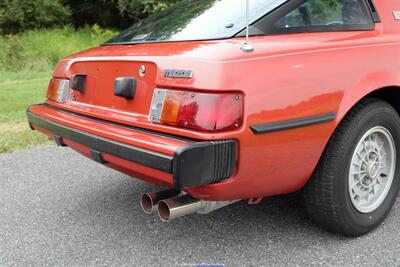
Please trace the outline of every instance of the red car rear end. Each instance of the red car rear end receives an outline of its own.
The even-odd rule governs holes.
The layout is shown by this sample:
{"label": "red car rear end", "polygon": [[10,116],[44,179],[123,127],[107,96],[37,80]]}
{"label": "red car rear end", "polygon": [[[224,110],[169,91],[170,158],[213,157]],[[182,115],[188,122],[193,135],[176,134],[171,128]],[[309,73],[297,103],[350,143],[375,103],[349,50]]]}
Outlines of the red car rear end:
{"label": "red car rear end", "polygon": [[[124,32],[103,45],[74,55],[60,61],[50,83],[46,103],[29,107],[28,116],[31,127],[46,134],[62,146],[67,146],[106,166],[151,183],[162,184],[173,189],[162,192],[144,195],[144,209],[152,213],[158,206],[161,217],[166,220],[193,212],[206,213],[243,199],[257,202],[260,198],[299,191],[305,187],[305,199],[312,217],[328,230],[348,235],[360,235],[373,229],[382,221],[393,204],[400,184],[397,172],[379,171],[379,175],[386,175],[380,185],[376,169],[396,169],[397,161],[387,161],[377,152],[360,152],[362,157],[378,156],[359,168],[369,174],[356,179],[356,186],[346,182],[342,190],[335,186],[335,182],[354,172],[351,166],[352,150],[339,149],[337,138],[343,130],[344,124],[358,114],[360,104],[367,107],[379,100],[381,105],[391,105],[393,112],[399,111],[400,65],[400,5],[394,1],[332,0],[330,5],[321,0],[255,1],[250,3],[250,49],[244,50],[246,21],[244,17],[245,1],[217,1],[195,0],[182,3]],[[391,158],[395,159],[397,132],[376,124],[386,130],[376,132],[376,145],[393,152]],[[333,147],[340,153],[350,158],[337,167],[328,156]],[[331,217],[340,207],[331,206],[341,201],[349,206],[339,221]],[[323,174],[327,165],[348,171],[342,174]],[[347,132],[347,136],[355,135],[354,143],[358,142],[364,133]],[[367,127],[352,121],[351,129]],[[315,182],[318,176],[333,177],[333,181],[323,178]],[[331,202],[340,192],[347,195]],[[228,7],[232,9],[231,14],[220,13]],[[365,218],[372,214],[377,217],[371,221]],[[183,26],[178,23],[185,18],[189,18]],[[371,193],[372,184],[378,193]],[[326,197],[318,193],[327,191]]]}

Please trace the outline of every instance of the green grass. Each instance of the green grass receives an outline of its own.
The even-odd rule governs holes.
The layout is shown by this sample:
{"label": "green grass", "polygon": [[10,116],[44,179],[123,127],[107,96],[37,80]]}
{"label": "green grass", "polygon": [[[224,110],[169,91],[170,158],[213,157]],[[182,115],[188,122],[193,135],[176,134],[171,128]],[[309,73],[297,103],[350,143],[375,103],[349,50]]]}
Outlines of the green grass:
{"label": "green grass", "polygon": [[45,98],[46,92],[52,71],[59,59],[74,53],[91,47],[95,47],[113,36],[114,32],[107,30],[103,30],[96,26],[86,28],[76,31],[71,27],[67,26],[61,29],[31,31],[13,36],[0,36],[0,153],[4,153],[11,152],[23,149],[29,149],[41,145],[50,143],[48,138],[42,134],[30,130],[28,124],[26,117],[26,111],[27,107],[33,104],[42,103]]}
{"label": "green grass", "polygon": [[51,72],[30,72],[8,73],[0,73],[0,153],[10,152],[22,149],[29,149],[49,142],[47,137],[35,131],[31,131],[27,123],[26,114],[27,107],[35,103],[41,103],[43,102],[49,80],[51,76]]}

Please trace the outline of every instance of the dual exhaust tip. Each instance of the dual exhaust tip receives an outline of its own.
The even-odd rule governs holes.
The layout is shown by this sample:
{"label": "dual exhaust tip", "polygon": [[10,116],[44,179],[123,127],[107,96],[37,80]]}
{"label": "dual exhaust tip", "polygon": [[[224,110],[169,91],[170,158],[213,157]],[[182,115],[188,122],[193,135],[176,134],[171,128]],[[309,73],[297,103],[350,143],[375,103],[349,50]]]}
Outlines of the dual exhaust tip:
{"label": "dual exhaust tip", "polygon": [[198,212],[202,207],[201,200],[196,199],[186,194],[184,194],[179,190],[172,189],[167,191],[146,193],[142,195],[141,204],[143,211],[148,214],[152,214],[157,213],[162,221],[167,222],[174,219],[187,215]]}
{"label": "dual exhaust tip", "polygon": [[141,204],[143,211],[148,214],[153,214],[157,212],[160,218],[164,222],[168,222],[175,219],[188,215],[196,213],[207,214],[213,211],[229,205],[238,201],[205,201],[194,198],[188,194],[182,193],[182,191],[174,189],[170,189],[165,191],[157,192],[146,193],[142,195]]}
{"label": "dual exhaust tip", "polygon": [[141,204],[143,211],[148,214],[152,214],[156,212],[157,212],[159,202],[165,199],[167,199],[175,197],[181,194],[181,191],[173,189],[169,190],[168,190],[160,192],[156,192],[146,193],[142,195]]}

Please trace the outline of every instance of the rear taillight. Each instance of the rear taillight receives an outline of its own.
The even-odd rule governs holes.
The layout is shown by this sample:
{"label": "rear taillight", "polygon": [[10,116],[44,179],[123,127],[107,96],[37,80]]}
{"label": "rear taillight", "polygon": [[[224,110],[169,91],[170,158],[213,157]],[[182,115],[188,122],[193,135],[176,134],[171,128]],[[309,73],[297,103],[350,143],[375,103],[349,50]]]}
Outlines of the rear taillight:
{"label": "rear taillight", "polygon": [[149,120],[153,122],[163,124],[205,131],[216,131],[233,130],[238,128],[242,125],[243,119],[243,98],[240,94],[226,93],[216,94],[189,92],[161,89],[156,89],[154,93],[150,111]]}
{"label": "rear taillight", "polygon": [[50,100],[62,103],[66,101],[68,97],[69,85],[69,80],[63,79],[58,79],[55,78],[51,79],[48,87],[47,98]]}

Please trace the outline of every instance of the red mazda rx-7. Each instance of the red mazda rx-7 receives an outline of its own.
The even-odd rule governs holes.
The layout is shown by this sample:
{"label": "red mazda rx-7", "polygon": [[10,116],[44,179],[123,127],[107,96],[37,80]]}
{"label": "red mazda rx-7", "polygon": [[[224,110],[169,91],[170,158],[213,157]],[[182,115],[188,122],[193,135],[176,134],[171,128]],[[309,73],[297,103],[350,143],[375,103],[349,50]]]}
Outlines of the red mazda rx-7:
{"label": "red mazda rx-7", "polygon": [[309,215],[318,225],[332,232],[349,236],[358,236],[373,230],[385,219],[395,203],[400,186],[400,0],[185,0],[172,7],[148,18],[98,47],[62,59],[57,66],[49,85],[46,103],[29,107],[28,116],[31,128],[50,136],[60,146],[67,146],[104,165],[150,183],[166,185],[166,191],[147,193],[142,196],[142,207],[146,213],[158,212],[162,220],[167,221],[193,213],[207,213],[241,200],[256,205],[262,198],[301,191]]}

